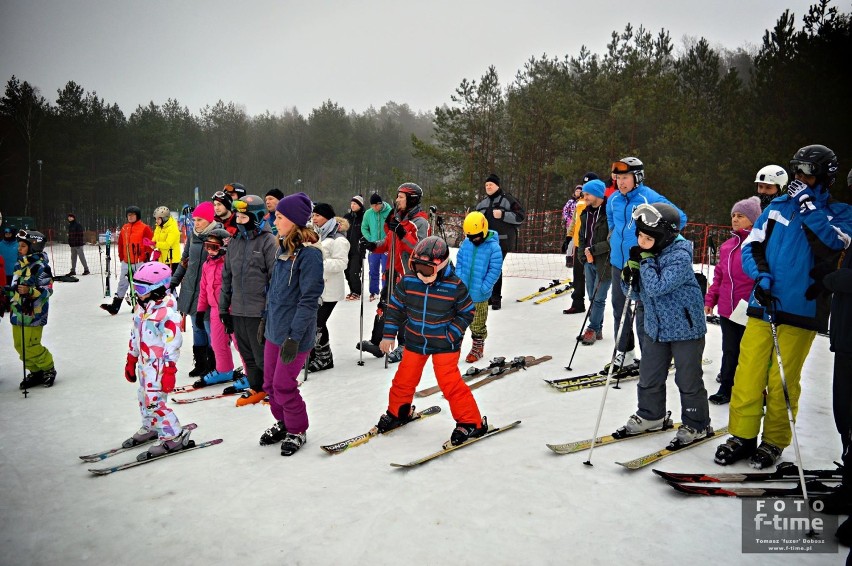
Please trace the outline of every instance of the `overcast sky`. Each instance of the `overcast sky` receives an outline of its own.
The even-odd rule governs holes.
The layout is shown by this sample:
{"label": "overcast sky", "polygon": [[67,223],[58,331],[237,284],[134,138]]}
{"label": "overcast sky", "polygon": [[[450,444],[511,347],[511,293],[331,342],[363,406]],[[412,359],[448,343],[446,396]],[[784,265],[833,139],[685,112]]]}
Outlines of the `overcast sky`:
{"label": "overcast sky", "polygon": [[[276,113],[295,106],[304,116],[328,99],[360,113],[371,105],[378,108],[390,100],[424,111],[446,103],[463,78],[477,80],[494,64],[504,87],[531,56],[577,56],[583,44],[594,53],[603,54],[613,31],[621,32],[629,22],[655,33],[667,29],[677,50],[685,37],[705,37],[713,47],[734,48],[760,45],[765,31],[772,28],[786,7],[795,14],[797,30],[811,0],[634,0],[543,1],[383,0],[337,1],[237,0],[132,0],[0,0],[0,79],[5,83],[13,75],[38,87],[49,101],[56,100],[56,91],[72,80],[111,103],[118,103],[127,116],[139,105],[174,98],[194,112],[221,99],[243,105],[249,114]],[[831,3],[846,12],[847,4]]]}

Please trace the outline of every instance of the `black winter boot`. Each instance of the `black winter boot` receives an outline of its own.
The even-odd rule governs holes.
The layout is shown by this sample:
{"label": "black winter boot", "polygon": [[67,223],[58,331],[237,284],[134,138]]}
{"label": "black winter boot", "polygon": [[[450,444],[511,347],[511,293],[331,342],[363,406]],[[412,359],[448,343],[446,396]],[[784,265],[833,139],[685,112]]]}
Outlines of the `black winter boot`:
{"label": "black winter boot", "polygon": [[122,301],[121,297],[114,297],[112,303],[101,304],[99,307],[106,311],[112,315],[116,315],[119,311]]}
{"label": "black winter boot", "polygon": [[207,351],[206,355],[207,357],[207,364],[205,373],[202,375],[206,375],[208,373],[216,371],[216,361],[215,354],[212,348],[208,346],[206,349]]}
{"label": "black winter boot", "polygon": [[202,347],[192,346],[193,354],[193,360],[194,366],[188,375],[191,377],[199,377],[206,374],[207,362],[207,347],[201,346]]}

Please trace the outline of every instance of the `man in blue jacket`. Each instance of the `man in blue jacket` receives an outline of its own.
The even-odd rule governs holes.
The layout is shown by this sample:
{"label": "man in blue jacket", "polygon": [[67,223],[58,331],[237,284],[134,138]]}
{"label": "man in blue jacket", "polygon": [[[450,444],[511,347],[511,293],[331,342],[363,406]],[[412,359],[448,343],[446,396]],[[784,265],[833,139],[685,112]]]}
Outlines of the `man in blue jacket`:
{"label": "man in blue jacket", "polygon": [[[665,203],[674,206],[669,200],[644,184],[645,174],[643,163],[635,157],[625,157],[613,163],[612,170],[618,190],[609,197],[606,204],[607,221],[610,232],[610,261],[612,272],[612,281],[620,281],[622,270],[628,261],[630,248],[638,244],[636,229],[632,217],[633,210],[641,204]],[[628,311],[621,340],[618,345],[614,364],[619,367],[630,363],[630,358],[637,359],[634,354],[633,315]],[[611,294],[614,323],[614,336],[618,336],[622,313],[626,298],[619,284],[613,284]],[[644,310],[640,301],[636,301],[636,330],[640,351],[645,337],[644,320]],[[676,207],[681,219],[680,230],[686,225],[687,218],[684,212]]]}
{"label": "man in blue jacket", "polygon": [[[801,371],[816,334],[827,330],[830,298],[822,279],[837,269],[839,256],[852,243],[852,206],[831,200],[829,190],[836,177],[838,162],[833,150],[821,145],[809,145],[800,149],[790,162],[790,171],[795,178],[784,195],[774,199],[758,219],[742,247],[743,271],[756,282],[747,311],[749,319],[743,336],[729,412],[729,429],[732,435],[716,452],[715,462],[725,465],[750,457],[751,466],[760,469],[774,465],[793,438],[786,406],[789,402],[794,419],[798,409]],[[781,374],[774,351],[774,333],[781,353],[786,389],[782,387]],[[762,428],[762,440],[759,446],[756,439]]]}

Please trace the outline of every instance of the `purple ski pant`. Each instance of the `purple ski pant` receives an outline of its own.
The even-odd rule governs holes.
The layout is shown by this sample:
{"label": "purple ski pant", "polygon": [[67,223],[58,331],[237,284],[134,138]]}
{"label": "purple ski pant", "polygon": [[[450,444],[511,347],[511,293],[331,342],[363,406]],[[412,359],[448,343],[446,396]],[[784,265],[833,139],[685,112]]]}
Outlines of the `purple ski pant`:
{"label": "purple ski pant", "polygon": [[308,428],[309,423],[305,404],[299,392],[297,378],[303,367],[310,351],[299,352],[294,360],[287,364],[282,363],[279,356],[280,346],[267,340],[265,344],[264,355],[264,380],[263,389],[267,393],[273,417],[278,421],[284,421],[287,432],[296,433],[304,433]]}

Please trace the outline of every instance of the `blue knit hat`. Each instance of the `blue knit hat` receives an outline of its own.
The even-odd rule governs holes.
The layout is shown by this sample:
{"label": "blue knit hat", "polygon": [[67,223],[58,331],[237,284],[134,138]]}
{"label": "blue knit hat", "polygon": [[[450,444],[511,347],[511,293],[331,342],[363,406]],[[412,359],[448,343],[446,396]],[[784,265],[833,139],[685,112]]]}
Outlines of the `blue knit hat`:
{"label": "blue knit hat", "polygon": [[311,218],[313,207],[310,199],[304,192],[299,192],[294,194],[287,196],[280,200],[276,207],[276,211],[280,213],[296,225],[304,228],[309,222]]}
{"label": "blue knit hat", "polygon": [[594,196],[598,198],[604,198],[604,192],[606,188],[604,182],[598,179],[594,179],[585,183],[582,187],[583,192]]}

